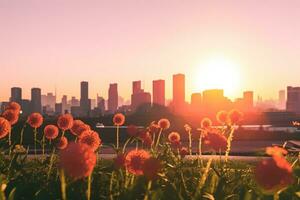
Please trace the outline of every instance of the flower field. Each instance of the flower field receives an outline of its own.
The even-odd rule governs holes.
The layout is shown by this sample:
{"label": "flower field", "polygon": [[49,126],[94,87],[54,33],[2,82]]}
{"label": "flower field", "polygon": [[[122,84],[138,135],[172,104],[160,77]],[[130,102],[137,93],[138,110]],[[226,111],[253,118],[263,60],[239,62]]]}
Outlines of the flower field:
{"label": "flower field", "polygon": [[[105,159],[100,156],[102,143],[101,134],[91,129],[91,127],[81,120],[75,119],[69,114],[65,114],[58,117],[56,124],[50,124],[41,129],[44,120],[42,115],[38,113],[32,113],[25,123],[32,128],[32,140],[34,144],[33,154],[29,154],[29,148],[23,144],[24,132],[14,133],[19,135],[17,142],[11,137],[14,125],[18,122],[20,107],[17,103],[11,102],[0,116],[0,200],[27,199],[65,199],[142,199],[147,200],[166,199],[213,199],[220,200],[241,199],[245,200],[258,199],[300,199],[300,169],[299,156],[288,153],[285,149],[277,147],[270,147],[265,150],[268,157],[253,163],[246,163],[228,159],[230,153],[232,140],[234,140],[234,126],[242,120],[243,114],[236,110],[218,112],[216,116],[221,128],[215,128],[209,118],[202,119],[199,123],[199,127],[193,128],[187,124],[184,127],[185,131],[180,133],[173,131],[169,131],[172,124],[168,119],[163,118],[151,123],[144,129],[139,129],[134,125],[128,125],[127,132],[130,137],[124,143],[119,141],[120,135],[120,126],[126,124],[126,117],[119,112],[111,119],[115,126],[116,142],[110,145],[115,151],[114,159]],[[221,159],[203,159],[203,148],[208,149],[211,155],[218,155]],[[193,153],[191,147],[196,144],[198,147],[196,159],[190,159]],[[182,145],[182,135],[186,135],[189,141],[187,146]],[[52,149],[50,153],[46,153],[46,147]],[[68,139],[68,135],[72,136],[73,140]],[[129,150],[128,146],[136,146]]]}

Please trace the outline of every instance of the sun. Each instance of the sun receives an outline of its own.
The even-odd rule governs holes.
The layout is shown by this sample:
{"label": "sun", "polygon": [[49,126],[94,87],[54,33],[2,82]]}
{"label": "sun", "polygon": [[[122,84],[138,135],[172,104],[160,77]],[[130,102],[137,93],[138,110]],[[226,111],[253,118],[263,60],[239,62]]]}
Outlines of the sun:
{"label": "sun", "polygon": [[201,64],[197,67],[196,78],[195,83],[196,81],[196,89],[202,91],[208,89],[224,89],[225,94],[231,97],[235,95],[240,88],[240,74],[238,65],[230,60],[223,57],[218,57],[216,58],[212,58]]}

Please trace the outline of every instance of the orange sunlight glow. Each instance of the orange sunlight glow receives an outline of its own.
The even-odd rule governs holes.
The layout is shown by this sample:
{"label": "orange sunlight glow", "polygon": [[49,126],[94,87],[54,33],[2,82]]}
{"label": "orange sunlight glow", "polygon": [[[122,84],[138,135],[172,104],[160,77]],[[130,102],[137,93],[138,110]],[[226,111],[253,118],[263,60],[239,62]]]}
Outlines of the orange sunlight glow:
{"label": "orange sunlight glow", "polygon": [[196,74],[195,79],[196,89],[202,91],[208,89],[224,89],[225,94],[231,97],[236,96],[239,91],[241,82],[240,71],[239,66],[235,63],[228,59],[224,57],[214,57],[199,65],[196,70]]}

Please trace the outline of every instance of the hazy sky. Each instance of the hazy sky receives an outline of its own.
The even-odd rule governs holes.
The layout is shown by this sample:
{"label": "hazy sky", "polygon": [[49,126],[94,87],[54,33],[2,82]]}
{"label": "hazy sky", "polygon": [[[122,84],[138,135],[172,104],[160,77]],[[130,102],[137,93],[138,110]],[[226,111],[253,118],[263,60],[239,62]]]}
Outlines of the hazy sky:
{"label": "hazy sky", "polygon": [[[7,100],[10,94],[10,86],[22,86],[24,97],[29,97],[31,87],[41,87],[43,93],[52,92],[57,88],[58,94],[79,95],[79,82],[84,79],[90,82],[90,97],[94,98],[97,93],[107,97],[108,83],[113,82],[119,83],[119,93],[128,100],[131,89],[131,80],[142,80],[147,91],[152,91],[152,79],[166,79],[167,98],[171,96],[171,87],[172,73],[186,73],[187,101],[191,92],[202,90],[209,87],[200,81],[208,79],[212,81],[220,76],[203,77],[201,70],[209,65],[202,64],[221,57],[234,64],[237,71],[238,80],[235,89],[231,91],[224,92],[232,98],[242,95],[241,90],[252,90],[266,98],[276,98],[279,89],[283,89],[288,85],[300,85],[300,0],[263,0],[242,1],[182,0],[97,0],[93,1],[59,0],[0,0],[0,100]],[[226,81],[232,81],[229,76]]]}

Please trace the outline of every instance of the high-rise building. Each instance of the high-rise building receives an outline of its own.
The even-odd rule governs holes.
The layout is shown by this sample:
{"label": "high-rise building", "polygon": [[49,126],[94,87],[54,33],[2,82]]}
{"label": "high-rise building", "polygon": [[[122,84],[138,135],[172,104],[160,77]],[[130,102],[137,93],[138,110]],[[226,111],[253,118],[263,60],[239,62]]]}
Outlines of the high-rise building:
{"label": "high-rise building", "polygon": [[47,95],[42,95],[41,97],[42,107],[46,106],[54,110],[55,109],[56,97],[53,93],[47,93]]}
{"label": "high-rise building", "polygon": [[207,90],[203,91],[203,96],[202,100],[203,110],[205,113],[206,114],[211,114],[215,115],[219,110],[225,110],[229,109],[230,104],[231,104],[230,100],[225,97],[224,96],[224,91],[221,89],[209,89],[211,90]]}
{"label": "high-rise building", "polygon": [[80,104],[79,100],[75,97],[73,95],[70,101],[71,106],[80,106]]}
{"label": "high-rise building", "polygon": [[97,96],[97,108],[99,109],[102,114],[106,113],[105,112],[105,99],[103,97]]}
{"label": "high-rise building", "polygon": [[113,83],[109,85],[108,98],[108,111],[111,113],[115,113],[117,111],[118,107],[118,87],[117,83]]}
{"label": "high-rise building", "polygon": [[300,87],[294,87],[288,86],[287,89],[287,95],[286,110],[290,112],[294,112],[295,113],[300,114]]}
{"label": "high-rise building", "polygon": [[179,111],[179,112],[183,110],[184,109],[185,101],[185,75],[183,74],[176,74],[174,75],[173,76],[173,106],[175,111]]}
{"label": "high-rise building", "polygon": [[41,89],[39,88],[32,88],[31,91],[31,112],[36,112],[41,113],[42,111],[41,96]]}
{"label": "high-rise building", "polygon": [[19,103],[21,106],[22,100],[22,89],[19,87],[12,87],[11,90],[11,94],[10,101],[13,101]]}
{"label": "high-rise building", "polygon": [[144,91],[134,94],[132,94],[132,96],[131,109],[134,110],[141,106],[146,105],[150,105],[151,107],[151,94],[149,92],[145,92]]}
{"label": "high-rise building", "polygon": [[202,97],[201,93],[193,93],[191,96],[191,110],[193,113],[198,112],[200,112],[202,101]]}
{"label": "high-rise building", "polygon": [[152,96],[153,94],[153,104],[164,106],[165,106],[165,81],[163,80],[154,80],[153,83],[153,91]]}
{"label": "high-rise building", "polygon": [[87,116],[91,108],[90,101],[88,97],[88,82],[84,81],[82,81],[81,84],[81,92],[80,101],[80,105],[82,112],[83,115],[86,116]]}
{"label": "high-rise building", "polygon": [[243,94],[244,110],[247,111],[251,111],[249,110],[253,109],[253,91],[245,91]]}
{"label": "high-rise building", "polygon": [[279,96],[278,97],[279,99],[278,100],[279,108],[281,109],[285,109],[286,105],[286,95],[285,90],[280,90],[278,94]]}
{"label": "high-rise building", "polygon": [[140,80],[138,81],[133,81],[132,86],[132,94],[135,94],[141,92],[141,81]]}

